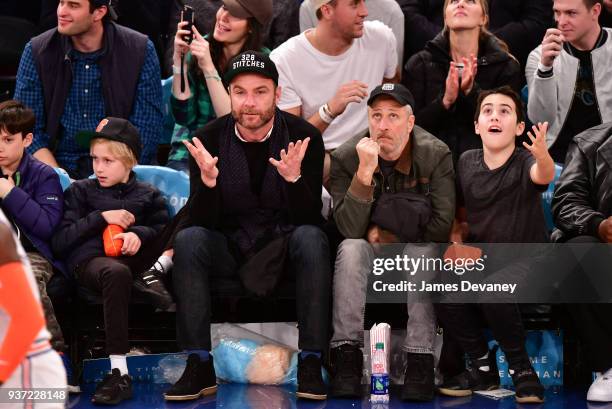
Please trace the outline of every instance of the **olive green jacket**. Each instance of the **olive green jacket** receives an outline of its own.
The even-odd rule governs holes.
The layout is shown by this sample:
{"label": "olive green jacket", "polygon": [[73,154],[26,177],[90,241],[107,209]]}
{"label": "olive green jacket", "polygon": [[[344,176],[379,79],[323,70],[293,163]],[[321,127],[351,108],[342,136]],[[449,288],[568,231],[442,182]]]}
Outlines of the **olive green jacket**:
{"label": "olive green jacket", "polygon": [[431,200],[432,214],[424,235],[424,242],[448,242],[450,232],[455,215],[455,177],[451,153],[447,145],[421,128],[415,126],[410,136],[409,141],[396,164],[393,173],[387,179],[377,168],[371,186],[367,186],[358,181],[355,176],[359,163],[356,146],[360,139],[370,133],[361,134],[349,140],[335,150],[331,156],[330,186],[334,209],[334,219],[341,234],[347,238],[364,238],[367,232],[374,203],[384,191],[388,193],[411,192],[428,194]]}

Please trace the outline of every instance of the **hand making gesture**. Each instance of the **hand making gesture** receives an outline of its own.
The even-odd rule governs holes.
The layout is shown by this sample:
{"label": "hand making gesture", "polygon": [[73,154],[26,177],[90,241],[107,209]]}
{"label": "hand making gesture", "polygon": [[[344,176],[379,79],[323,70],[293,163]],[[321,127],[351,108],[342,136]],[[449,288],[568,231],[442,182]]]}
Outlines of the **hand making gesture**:
{"label": "hand making gesture", "polygon": [[212,188],[216,186],[217,178],[219,171],[216,165],[218,161],[218,157],[213,157],[205,148],[201,142],[197,137],[192,138],[193,144],[186,140],[183,142],[195,160],[200,170],[202,182],[208,187]]}
{"label": "hand making gesture", "polygon": [[291,183],[296,181],[301,175],[301,164],[309,144],[310,139],[309,137],[305,139],[297,141],[295,144],[293,142],[289,143],[286,153],[284,149],[280,151],[280,161],[273,158],[269,159],[270,163],[275,166],[279,173],[283,178],[286,181]]}
{"label": "hand making gesture", "polygon": [[527,142],[523,142],[523,146],[532,153],[536,160],[546,158],[547,155],[549,155],[547,146],[546,141],[546,137],[548,126],[548,122],[540,123],[532,127],[533,133],[529,130],[527,134],[532,144],[530,146]]}

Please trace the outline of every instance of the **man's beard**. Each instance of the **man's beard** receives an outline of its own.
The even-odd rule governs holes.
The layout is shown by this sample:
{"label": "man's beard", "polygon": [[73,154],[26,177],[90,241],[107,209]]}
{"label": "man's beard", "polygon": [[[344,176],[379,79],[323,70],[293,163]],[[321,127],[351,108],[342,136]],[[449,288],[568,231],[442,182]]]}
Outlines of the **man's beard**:
{"label": "man's beard", "polygon": [[[260,128],[269,122],[273,118],[275,111],[275,107],[273,104],[270,108],[264,111],[248,110],[244,110],[240,111],[232,110],[232,115],[236,122],[246,129],[252,130],[256,130]],[[255,114],[259,116],[259,120],[254,123],[249,123],[243,116],[247,114]]]}

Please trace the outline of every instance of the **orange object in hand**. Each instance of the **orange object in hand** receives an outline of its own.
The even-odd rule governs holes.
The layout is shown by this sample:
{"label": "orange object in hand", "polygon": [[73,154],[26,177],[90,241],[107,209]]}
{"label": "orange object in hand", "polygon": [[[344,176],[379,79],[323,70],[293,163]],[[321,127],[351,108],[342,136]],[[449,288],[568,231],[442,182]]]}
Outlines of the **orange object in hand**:
{"label": "orange object in hand", "polygon": [[120,225],[109,224],[105,229],[103,233],[103,239],[105,254],[110,257],[117,257],[122,255],[121,249],[123,245],[123,239],[113,239],[114,236],[124,232],[124,230]]}

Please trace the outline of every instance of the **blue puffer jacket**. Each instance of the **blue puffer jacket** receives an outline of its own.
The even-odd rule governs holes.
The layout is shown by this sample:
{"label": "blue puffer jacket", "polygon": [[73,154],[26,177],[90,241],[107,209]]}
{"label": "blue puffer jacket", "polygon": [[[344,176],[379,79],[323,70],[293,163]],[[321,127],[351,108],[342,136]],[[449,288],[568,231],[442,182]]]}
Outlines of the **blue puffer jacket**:
{"label": "blue puffer jacket", "polygon": [[3,211],[10,217],[20,230],[20,234],[25,234],[40,254],[48,260],[55,268],[67,275],[67,269],[62,262],[54,258],[51,248],[51,238],[62,219],[64,202],[63,197],[63,192],[58,176],[53,168],[37,160],[29,154],[25,153],[13,177],[16,185],[1,202]]}

